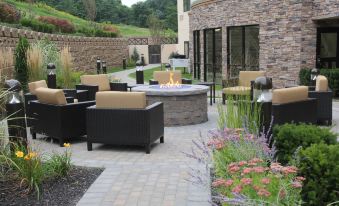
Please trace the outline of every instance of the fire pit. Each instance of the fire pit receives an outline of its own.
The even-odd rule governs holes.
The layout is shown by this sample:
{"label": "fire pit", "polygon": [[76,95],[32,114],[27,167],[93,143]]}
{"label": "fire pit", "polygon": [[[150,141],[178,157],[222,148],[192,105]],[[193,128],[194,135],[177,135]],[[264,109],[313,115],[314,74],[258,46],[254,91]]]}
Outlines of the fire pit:
{"label": "fire pit", "polygon": [[135,87],[132,91],[144,92],[146,93],[148,104],[152,104],[156,102],[164,102],[164,110],[165,126],[180,126],[198,124],[208,121],[207,110],[207,93],[210,89],[208,87],[200,85],[183,85],[174,83],[176,84],[151,85]]}

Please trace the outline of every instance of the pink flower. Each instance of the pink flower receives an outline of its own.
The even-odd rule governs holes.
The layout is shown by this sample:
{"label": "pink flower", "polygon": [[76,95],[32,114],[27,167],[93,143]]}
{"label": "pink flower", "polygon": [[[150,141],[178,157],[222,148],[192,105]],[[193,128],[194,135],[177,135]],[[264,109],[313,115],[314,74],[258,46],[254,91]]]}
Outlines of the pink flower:
{"label": "pink flower", "polygon": [[243,186],[239,185],[237,186],[234,188],[233,188],[232,192],[238,194],[242,191],[242,187]]}
{"label": "pink flower", "polygon": [[253,186],[254,190],[259,191],[261,188],[259,186],[255,185]]}
{"label": "pink flower", "polygon": [[253,163],[260,163],[265,162],[261,159],[257,158],[254,158],[248,162]]}
{"label": "pink flower", "polygon": [[258,163],[250,162],[247,164],[250,166],[256,166],[257,164]]}
{"label": "pink flower", "polygon": [[271,166],[271,170],[274,172],[280,172],[282,169],[284,167],[279,164],[281,163],[272,163]]}
{"label": "pink flower", "polygon": [[260,196],[268,197],[272,194],[270,192],[265,189],[261,188],[262,189],[258,189],[260,190],[256,193]]}
{"label": "pink flower", "polygon": [[230,173],[235,173],[239,171],[240,169],[240,167],[236,166],[232,166],[234,167],[229,167],[228,169]]}
{"label": "pink flower", "polygon": [[241,181],[242,184],[245,185],[250,185],[252,183],[252,179],[250,178],[242,178]]}
{"label": "pink flower", "polygon": [[263,167],[254,167],[252,170],[256,173],[261,173],[265,172],[265,168]]}
{"label": "pink flower", "polygon": [[264,178],[261,180],[261,184],[262,183],[266,185],[270,183],[271,181],[272,180],[268,178]]}
{"label": "pink flower", "polygon": [[297,181],[295,181],[292,183],[292,187],[295,188],[301,188],[302,186],[301,182]]}
{"label": "pink flower", "polygon": [[252,172],[252,168],[244,168],[242,172],[244,174],[248,174]]}
{"label": "pink flower", "polygon": [[302,182],[306,180],[306,178],[299,176],[294,179],[301,182]]}
{"label": "pink flower", "polygon": [[229,187],[230,186],[232,185],[234,181],[231,179],[230,179],[225,182],[225,186]]}
{"label": "pink flower", "polygon": [[279,196],[280,200],[281,199],[285,198],[286,194],[286,192],[283,188],[281,191],[280,189]]}
{"label": "pink flower", "polygon": [[228,187],[232,185],[234,181],[231,179],[227,180],[223,179],[219,179],[215,180],[212,184],[213,187],[219,187],[223,186]]}
{"label": "pink flower", "polygon": [[242,161],[237,164],[240,166],[240,167],[246,165],[248,163],[246,161]]}
{"label": "pink flower", "polygon": [[293,166],[286,166],[288,167],[283,167],[281,171],[286,175],[294,173],[297,173],[297,168]]}
{"label": "pink flower", "polygon": [[225,146],[225,144],[223,140],[217,139],[213,139],[211,140],[206,144],[209,146],[211,146],[217,149],[218,150],[220,150],[224,148]]}

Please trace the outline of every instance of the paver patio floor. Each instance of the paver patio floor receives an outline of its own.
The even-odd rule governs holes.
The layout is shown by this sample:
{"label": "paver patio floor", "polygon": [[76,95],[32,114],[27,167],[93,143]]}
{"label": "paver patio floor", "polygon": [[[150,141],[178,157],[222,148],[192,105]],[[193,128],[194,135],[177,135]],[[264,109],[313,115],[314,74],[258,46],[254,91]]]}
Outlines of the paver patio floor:
{"label": "paver patio floor", "polygon": [[[209,107],[209,121],[203,124],[190,126],[165,128],[165,144],[160,144],[158,140],[152,147],[151,154],[147,155],[143,148],[133,147],[119,147],[105,146],[101,144],[93,144],[93,151],[88,152],[85,138],[72,142],[72,159],[74,164],[79,166],[98,167],[102,167],[106,168],[99,178],[94,183],[83,197],[78,204],[79,206],[88,205],[124,205],[128,206],[139,205],[152,205],[156,206],[167,205],[177,205],[181,206],[192,205],[210,205],[209,201],[210,195],[206,189],[193,185],[188,182],[190,167],[195,167],[197,164],[181,152],[185,151],[188,153],[192,145],[192,140],[201,136],[206,138],[206,133],[212,128],[216,128],[217,114],[216,106]],[[64,151],[64,148],[60,148],[57,142],[51,143],[51,140],[40,139],[38,134],[38,139],[33,141],[34,145],[43,153],[60,152]]]}

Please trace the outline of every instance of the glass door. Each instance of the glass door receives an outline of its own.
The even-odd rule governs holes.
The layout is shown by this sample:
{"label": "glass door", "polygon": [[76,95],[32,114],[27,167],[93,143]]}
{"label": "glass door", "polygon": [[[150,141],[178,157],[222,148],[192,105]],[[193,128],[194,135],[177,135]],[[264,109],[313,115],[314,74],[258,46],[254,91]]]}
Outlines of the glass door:
{"label": "glass door", "polygon": [[339,68],[339,51],[338,53],[339,45],[339,27],[335,27],[333,28],[320,28],[318,29],[317,40],[317,68],[324,68],[328,69],[335,68]]}
{"label": "glass door", "polygon": [[218,28],[214,29],[210,29],[204,30],[204,81],[214,82],[217,84],[221,84],[222,78],[222,32],[221,28]]}

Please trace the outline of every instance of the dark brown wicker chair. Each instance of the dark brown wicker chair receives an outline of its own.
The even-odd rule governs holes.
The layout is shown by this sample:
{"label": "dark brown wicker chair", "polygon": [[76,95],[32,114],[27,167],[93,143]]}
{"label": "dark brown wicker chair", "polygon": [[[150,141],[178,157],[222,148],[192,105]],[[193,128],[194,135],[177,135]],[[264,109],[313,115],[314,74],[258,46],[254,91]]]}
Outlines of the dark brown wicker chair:
{"label": "dark brown wicker chair", "polygon": [[317,99],[308,98],[308,88],[304,86],[299,86],[301,87],[297,87],[273,90],[272,111],[273,120],[273,124],[298,123],[306,123],[317,124]]}
{"label": "dark brown wicker chair", "polygon": [[43,103],[38,101],[30,101],[30,111],[32,115],[31,126],[31,132],[33,139],[36,139],[36,134],[43,134],[48,136],[59,140],[60,146],[63,146],[65,140],[68,140],[73,137],[78,137],[86,135],[86,108],[95,104],[95,101],[87,102],[60,104]]}
{"label": "dark brown wicker chair", "polygon": [[[145,108],[135,108],[137,109],[127,108],[118,109],[110,108],[103,108],[100,98],[104,98],[105,95],[110,95],[109,92],[97,92],[97,105],[87,108],[87,141],[88,151],[92,151],[92,143],[100,143],[114,145],[132,145],[145,147],[147,154],[150,154],[151,144],[160,138],[160,142],[164,144],[164,120],[163,103],[156,103]],[[116,104],[111,101],[117,99],[116,96],[108,100],[109,104]],[[133,93],[126,93],[124,94],[120,93],[120,95],[133,95]],[[124,101],[123,97],[118,100],[120,103]],[[136,103],[130,99],[128,104]],[[145,106],[146,104],[146,98],[145,100]]]}

